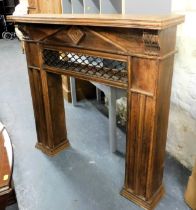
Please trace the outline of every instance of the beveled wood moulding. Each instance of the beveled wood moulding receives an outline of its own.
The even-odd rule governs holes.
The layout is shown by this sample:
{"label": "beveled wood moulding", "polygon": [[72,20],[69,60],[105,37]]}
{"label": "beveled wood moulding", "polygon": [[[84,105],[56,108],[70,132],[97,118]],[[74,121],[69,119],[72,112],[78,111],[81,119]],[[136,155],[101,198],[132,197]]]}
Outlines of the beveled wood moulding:
{"label": "beveled wood moulding", "polygon": [[48,155],[53,155],[70,146],[67,136],[63,101],[62,82],[61,75],[66,75],[85,80],[98,82],[127,90],[128,104],[126,155],[125,174],[125,180],[121,195],[141,206],[146,209],[153,209],[164,194],[164,190],[162,182],[164,165],[165,148],[166,142],[170,99],[177,25],[184,21],[184,17],[179,15],[161,16],[148,16],[108,15],[27,15],[19,17],[9,17],[9,20],[18,24],[25,37],[25,44],[30,84],[33,102],[38,141],[36,146]]}

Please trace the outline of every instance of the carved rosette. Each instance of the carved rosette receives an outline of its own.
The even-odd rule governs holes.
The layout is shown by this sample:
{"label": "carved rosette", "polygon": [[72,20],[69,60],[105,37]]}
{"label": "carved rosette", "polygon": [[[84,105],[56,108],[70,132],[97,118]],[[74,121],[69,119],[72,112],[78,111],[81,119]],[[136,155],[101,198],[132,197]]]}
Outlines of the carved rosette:
{"label": "carved rosette", "polygon": [[144,45],[144,51],[145,51],[144,53],[148,55],[159,55],[160,49],[159,36],[157,34],[153,34],[149,32],[143,32],[143,37],[142,37]]}

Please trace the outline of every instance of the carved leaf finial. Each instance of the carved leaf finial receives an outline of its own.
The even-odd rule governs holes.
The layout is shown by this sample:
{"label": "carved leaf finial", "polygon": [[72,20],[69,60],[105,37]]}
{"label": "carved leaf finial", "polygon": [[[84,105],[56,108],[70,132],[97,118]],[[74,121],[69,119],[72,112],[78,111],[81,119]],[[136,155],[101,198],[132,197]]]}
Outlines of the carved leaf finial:
{"label": "carved leaf finial", "polygon": [[149,32],[143,32],[143,39],[145,51],[145,54],[152,55],[158,55],[160,51],[160,47],[159,38],[158,34],[153,34]]}

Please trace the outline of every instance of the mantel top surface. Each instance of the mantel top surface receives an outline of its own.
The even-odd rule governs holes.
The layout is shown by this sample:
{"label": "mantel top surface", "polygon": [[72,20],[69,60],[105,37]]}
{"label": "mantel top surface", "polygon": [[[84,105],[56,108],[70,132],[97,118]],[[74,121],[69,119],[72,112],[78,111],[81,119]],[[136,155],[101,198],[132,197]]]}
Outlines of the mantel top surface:
{"label": "mantel top surface", "polygon": [[8,16],[7,19],[14,22],[19,23],[45,24],[49,24],[72,25],[77,25],[100,26],[117,27],[132,28],[137,28],[156,29],[160,30],[184,22],[184,16],[175,14],[162,16],[144,16],[128,15],[112,14],[108,15],[98,14],[94,15],[86,14],[73,14],[75,15],[69,14],[29,14],[31,15],[15,16]]}

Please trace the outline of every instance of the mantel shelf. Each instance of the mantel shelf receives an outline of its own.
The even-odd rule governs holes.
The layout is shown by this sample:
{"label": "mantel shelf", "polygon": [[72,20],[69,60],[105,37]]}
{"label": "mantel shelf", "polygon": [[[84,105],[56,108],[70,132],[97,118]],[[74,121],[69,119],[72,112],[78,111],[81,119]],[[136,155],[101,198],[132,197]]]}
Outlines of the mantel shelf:
{"label": "mantel shelf", "polygon": [[31,15],[15,16],[8,16],[7,19],[9,21],[19,23],[49,24],[68,25],[79,25],[98,26],[117,27],[132,28],[155,29],[159,30],[167,28],[173,25],[177,25],[183,22],[185,18],[183,15],[179,15],[175,14],[163,16],[140,16],[132,15],[110,14],[105,15],[101,14],[92,14],[94,15],[88,14],[29,14]]}

